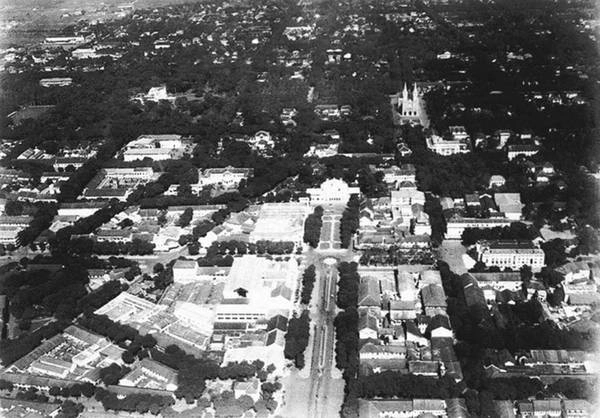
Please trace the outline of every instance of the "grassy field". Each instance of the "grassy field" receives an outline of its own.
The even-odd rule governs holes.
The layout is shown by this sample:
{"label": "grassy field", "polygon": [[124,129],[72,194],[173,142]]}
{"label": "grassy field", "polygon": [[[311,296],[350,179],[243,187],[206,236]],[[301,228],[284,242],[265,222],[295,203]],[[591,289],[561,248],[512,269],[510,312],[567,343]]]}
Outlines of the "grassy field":
{"label": "grassy field", "polygon": [[59,32],[61,28],[75,23],[81,20],[94,21],[105,21],[119,18],[124,16],[124,12],[120,11],[119,6],[131,5],[136,9],[143,9],[175,4],[190,3],[194,0],[137,0],[133,1],[119,0],[0,0],[0,49],[12,45],[25,45],[38,42],[46,36]]}

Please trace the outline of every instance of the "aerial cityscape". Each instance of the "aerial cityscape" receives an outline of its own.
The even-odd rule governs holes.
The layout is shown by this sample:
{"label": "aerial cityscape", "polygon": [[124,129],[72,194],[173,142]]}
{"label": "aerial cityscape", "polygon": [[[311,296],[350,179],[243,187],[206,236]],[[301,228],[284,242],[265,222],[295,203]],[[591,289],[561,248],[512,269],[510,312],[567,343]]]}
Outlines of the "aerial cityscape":
{"label": "aerial cityscape", "polygon": [[193,418],[600,418],[600,48],[600,3],[594,0],[144,0],[133,1],[5,0],[0,5],[0,418],[188,417]]}

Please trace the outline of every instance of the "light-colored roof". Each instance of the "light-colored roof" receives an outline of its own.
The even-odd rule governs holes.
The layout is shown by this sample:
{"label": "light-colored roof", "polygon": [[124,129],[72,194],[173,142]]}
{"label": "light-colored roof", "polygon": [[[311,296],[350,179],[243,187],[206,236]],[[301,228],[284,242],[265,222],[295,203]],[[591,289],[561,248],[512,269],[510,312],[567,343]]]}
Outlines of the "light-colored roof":
{"label": "light-colored roof", "polygon": [[173,266],[174,269],[188,269],[192,270],[198,268],[198,264],[197,261],[193,260],[177,260]]}

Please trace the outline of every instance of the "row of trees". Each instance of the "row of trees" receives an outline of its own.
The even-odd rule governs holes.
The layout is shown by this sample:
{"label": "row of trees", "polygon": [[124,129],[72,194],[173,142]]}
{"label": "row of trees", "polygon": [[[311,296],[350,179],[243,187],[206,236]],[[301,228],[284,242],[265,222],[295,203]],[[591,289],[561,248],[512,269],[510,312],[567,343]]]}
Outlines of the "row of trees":
{"label": "row of trees", "polygon": [[101,388],[97,388],[94,396],[96,400],[101,402],[105,410],[124,411],[133,413],[136,412],[143,414],[150,413],[158,416],[168,407],[174,404],[175,400],[172,396],[149,394],[138,393],[119,396],[115,392]]}
{"label": "row of trees", "polygon": [[442,242],[447,228],[442,206],[439,199],[431,194],[427,193],[424,207],[424,211],[428,214],[431,228],[431,238],[433,245],[440,245]]}
{"label": "row of trees", "polygon": [[338,283],[337,304],[340,309],[346,309],[350,307],[356,307],[358,303],[358,294],[360,279],[357,269],[357,264],[353,262],[354,263],[341,262],[338,268],[338,272],[339,276]]}
{"label": "row of trees", "polygon": [[446,399],[460,396],[460,389],[453,378],[445,376],[440,378],[435,378],[417,375],[396,371],[384,371],[384,372],[367,375],[361,375],[358,379],[358,388],[360,397],[371,398],[391,398],[395,397],[406,398],[421,398]]}
{"label": "row of trees", "polygon": [[475,228],[465,228],[461,236],[463,246],[470,246],[481,240],[520,240],[529,241],[540,235],[539,232],[533,227],[520,222],[514,222],[509,225],[511,226],[501,227],[497,227],[485,229]]}
{"label": "row of trees", "polygon": [[108,337],[111,341],[125,349],[122,355],[123,361],[127,364],[131,364],[135,361],[136,357],[140,359],[147,357],[150,349],[156,346],[157,342],[153,336],[149,334],[143,336],[136,330],[130,326],[114,322],[104,315],[96,315],[90,312],[78,320],[79,324],[84,327],[98,334]]}
{"label": "row of trees", "polygon": [[147,241],[137,238],[135,238],[128,242],[108,241],[97,241],[91,238],[85,237],[78,237],[72,239],[69,246],[72,253],[84,256],[92,254],[107,255],[148,255],[153,254],[155,246],[152,242]]}
{"label": "row of trees", "polygon": [[308,344],[309,339],[310,325],[309,310],[304,310],[299,317],[295,316],[289,320],[287,332],[285,336],[285,341],[284,354],[285,358],[293,360],[295,365],[298,369],[302,369],[305,365],[304,352]]}
{"label": "row of trees", "polygon": [[349,248],[353,236],[359,227],[359,212],[360,202],[357,195],[352,195],[349,200],[347,206],[342,215],[340,222],[340,236],[342,248]]}
{"label": "row of trees", "polygon": [[314,265],[309,265],[303,273],[302,280],[301,303],[307,306],[310,302],[313,290],[316,277],[316,269]]}
{"label": "row of trees", "polygon": [[218,378],[221,379],[233,379],[242,381],[255,376],[264,382],[269,374],[274,371],[274,366],[270,365],[265,368],[265,364],[258,360],[252,363],[245,362],[228,364],[222,367],[212,359],[204,358],[199,359],[190,354],[188,354],[175,345],[167,346],[164,351],[160,351],[155,348],[151,349],[150,352],[152,359],[160,362],[178,371],[178,387],[175,394],[178,399],[185,399],[187,403],[192,403],[201,397],[205,388],[205,381]]}
{"label": "row of trees", "polygon": [[251,243],[240,241],[233,240],[229,241],[214,241],[207,250],[207,257],[218,255],[232,255],[255,254],[261,255],[265,254],[278,255],[291,254],[295,248],[295,244],[290,241],[276,241],[260,240],[255,243]]}
{"label": "row of trees", "polygon": [[342,406],[342,417],[358,417],[358,394],[357,378],[359,367],[359,345],[358,322],[358,310],[357,312],[359,282],[360,278],[357,272],[357,263],[341,262],[338,268],[339,278],[338,283],[337,306],[343,310],[339,312],[334,321],[336,340],[336,364],[343,372],[343,377],[346,383],[344,402]]}
{"label": "row of trees", "polygon": [[303,241],[309,244],[313,248],[317,248],[319,244],[320,237],[322,225],[322,221],[323,209],[321,206],[317,206],[314,210],[312,214],[307,217],[304,227],[304,236]]}

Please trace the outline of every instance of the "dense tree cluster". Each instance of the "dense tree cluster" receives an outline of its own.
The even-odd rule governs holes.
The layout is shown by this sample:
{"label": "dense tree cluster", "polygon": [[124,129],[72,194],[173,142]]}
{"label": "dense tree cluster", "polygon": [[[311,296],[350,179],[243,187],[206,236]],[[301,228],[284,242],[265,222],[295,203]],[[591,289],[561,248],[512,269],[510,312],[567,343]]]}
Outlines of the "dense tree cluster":
{"label": "dense tree cluster", "polygon": [[135,238],[128,242],[110,241],[97,241],[91,238],[85,237],[76,237],[71,240],[70,246],[73,253],[80,255],[98,254],[99,255],[148,255],[153,253],[155,246],[153,243],[137,238]]}
{"label": "dense tree cluster", "polygon": [[309,311],[305,309],[299,317],[295,316],[289,320],[287,332],[285,336],[285,341],[284,354],[285,358],[293,360],[295,365],[298,369],[302,369],[305,365],[304,358],[304,352],[308,344],[309,339],[310,325]]}
{"label": "dense tree cluster", "polygon": [[358,398],[359,394],[357,382],[359,363],[358,310],[357,312],[359,282],[360,278],[357,272],[357,263],[341,262],[338,268],[339,278],[338,285],[337,306],[343,310],[338,313],[334,321],[336,340],[336,364],[343,372],[343,377],[346,383],[344,403],[342,407],[342,416],[349,417],[358,415]]}
{"label": "dense tree cluster", "polygon": [[317,206],[314,210],[313,213],[308,216],[305,222],[304,229],[304,234],[303,241],[309,244],[313,249],[318,247],[320,238],[322,223],[323,208],[321,206]]}
{"label": "dense tree cluster", "polygon": [[539,232],[533,227],[520,222],[514,222],[509,225],[511,226],[501,227],[497,227],[485,229],[475,228],[465,228],[462,235],[462,244],[465,246],[470,246],[481,240],[520,240],[527,241],[539,236]]}
{"label": "dense tree cluster", "polygon": [[39,236],[41,232],[47,229],[51,224],[57,212],[57,208],[54,203],[37,202],[34,204],[36,209],[33,215],[33,218],[28,227],[18,233],[17,241],[19,245],[26,246],[32,243]]}
{"label": "dense tree cluster", "polygon": [[51,396],[68,398],[69,397],[79,397],[83,395],[87,398],[93,397],[96,389],[94,385],[88,382],[83,383],[78,383],[68,386],[63,387],[55,386],[51,386],[48,391],[48,394]]}
{"label": "dense tree cluster", "polygon": [[126,366],[121,366],[115,363],[110,364],[110,365],[100,369],[99,376],[101,381],[106,385],[117,385],[122,378],[132,370]]}
{"label": "dense tree cluster", "polygon": [[41,393],[38,388],[31,387],[24,390],[20,390],[16,393],[15,398],[16,400],[20,400],[32,402],[38,402],[43,403],[48,402],[49,398],[45,394]]}
{"label": "dense tree cluster", "polygon": [[87,314],[78,319],[79,325],[101,335],[105,336],[115,343],[127,350],[123,353],[123,361],[128,364],[133,363],[136,357],[140,359],[148,356],[148,351],[154,347],[157,343],[153,336],[149,334],[141,336],[137,330],[129,326],[115,322],[103,315],[98,315],[91,313]]}
{"label": "dense tree cluster", "polygon": [[30,320],[42,316],[53,316],[59,319],[71,319],[85,311],[93,311],[119,294],[125,288],[117,281],[109,281],[89,294],[86,286],[89,281],[87,271],[81,266],[73,264],[54,272],[46,270],[37,270],[14,272],[8,275],[2,284],[2,289],[10,298],[11,302],[9,307],[10,311],[17,319]]}
{"label": "dense tree cluster", "polygon": [[153,415],[160,415],[163,410],[175,403],[175,399],[171,396],[138,393],[125,395],[124,397],[119,396],[114,392],[101,388],[97,388],[94,398],[102,403],[105,410],[123,411],[144,414],[149,412]]}
{"label": "dense tree cluster", "polygon": [[177,223],[179,227],[187,227],[190,223],[193,217],[193,209],[191,208],[186,208],[179,218]]}
{"label": "dense tree cluster", "polygon": [[218,363],[210,359],[198,359],[173,345],[165,348],[165,351],[160,351],[155,348],[151,350],[151,357],[155,360],[160,362],[178,371],[178,388],[175,393],[178,399],[184,398],[188,403],[192,403],[196,400],[200,398],[205,388],[205,380],[218,378],[223,379],[229,379],[244,380],[253,376],[258,376],[262,380],[266,379],[266,375],[274,370],[271,366],[264,369],[264,363],[257,361],[250,363],[245,362],[239,363],[233,363],[220,367]]}
{"label": "dense tree cluster", "polygon": [[316,277],[316,270],[314,265],[310,265],[304,270],[302,278],[301,304],[308,305],[310,302],[313,290]]}
{"label": "dense tree cluster", "polygon": [[354,195],[349,199],[347,206],[342,215],[340,222],[340,236],[342,248],[349,248],[353,236],[359,228],[359,212],[360,202],[358,196]]}
{"label": "dense tree cluster", "polygon": [[0,358],[3,365],[7,366],[30,352],[35,348],[40,345],[43,340],[53,337],[64,330],[70,323],[66,321],[54,321],[30,333],[23,334],[19,338],[0,340]]}
{"label": "dense tree cluster", "polygon": [[446,223],[442,207],[438,198],[427,192],[424,208],[424,211],[429,217],[431,229],[431,238],[433,245],[438,245],[442,243],[446,230]]}
{"label": "dense tree cluster", "polygon": [[267,254],[278,255],[291,254],[295,248],[295,244],[290,241],[272,241],[260,240],[255,243],[249,243],[241,241],[232,240],[230,241],[214,241],[207,250],[207,257],[230,255],[256,254],[261,255]]}
{"label": "dense tree cluster", "polygon": [[359,393],[361,397],[371,398],[375,397],[388,398],[398,397],[405,398],[423,398],[446,399],[460,396],[460,390],[453,379],[449,377],[435,378],[404,373],[393,371],[384,371],[384,372],[361,376],[358,378]]}
{"label": "dense tree cluster", "polygon": [[358,291],[360,279],[357,270],[357,264],[353,263],[341,262],[338,268],[339,277],[338,284],[337,304],[340,309],[345,309],[351,307],[356,307],[358,302]]}
{"label": "dense tree cluster", "polygon": [[59,418],[76,418],[84,411],[84,407],[81,403],[76,403],[70,400],[66,400],[62,402],[60,410],[57,416]]}

